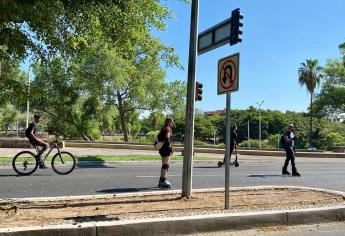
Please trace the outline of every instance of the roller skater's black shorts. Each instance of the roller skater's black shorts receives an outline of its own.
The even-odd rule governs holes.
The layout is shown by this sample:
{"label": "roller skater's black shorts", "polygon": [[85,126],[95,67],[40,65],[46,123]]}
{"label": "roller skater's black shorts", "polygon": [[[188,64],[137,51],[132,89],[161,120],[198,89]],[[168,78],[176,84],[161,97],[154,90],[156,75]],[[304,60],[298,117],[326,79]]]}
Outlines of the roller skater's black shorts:
{"label": "roller skater's black shorts", "polygon": [[161,157],[164,157],[171,156],[172,152],[173,154],[172,147],[163,145],[163,146],[159,151],[159,155],[160,153]]}

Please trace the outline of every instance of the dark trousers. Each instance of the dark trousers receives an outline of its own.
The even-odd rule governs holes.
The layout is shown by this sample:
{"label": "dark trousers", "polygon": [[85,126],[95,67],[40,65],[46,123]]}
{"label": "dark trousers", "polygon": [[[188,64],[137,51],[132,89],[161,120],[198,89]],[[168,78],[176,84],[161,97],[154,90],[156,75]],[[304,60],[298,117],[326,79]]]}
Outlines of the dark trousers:
{"label": "dark trousers", "polygon": [[286,159],[284,164],[283,169],[286,170],[288,166],[290,159],[291,161],[291,163],[292,169],[296,169],[295,164],[294,148],[292,147],[288,148],[285,148],[286,155]]}
{"label": "dark trousers", "polygon": [[[231,156],[234,149],[234,147],[232,146],[230,146],[230,159],[231,161]],[[226,155],[224,155],[223,163],[225,164],[225,161]]]}
{"label": "dark trousers", "polygon": [[45,142],[42,141],[42,143],[40,143],[33,139],[29,139],[29,142],[35,147],[40,146],[38,147],[42,147],[39,151],[38,155],[40,156],[49,148],[49,144]]}

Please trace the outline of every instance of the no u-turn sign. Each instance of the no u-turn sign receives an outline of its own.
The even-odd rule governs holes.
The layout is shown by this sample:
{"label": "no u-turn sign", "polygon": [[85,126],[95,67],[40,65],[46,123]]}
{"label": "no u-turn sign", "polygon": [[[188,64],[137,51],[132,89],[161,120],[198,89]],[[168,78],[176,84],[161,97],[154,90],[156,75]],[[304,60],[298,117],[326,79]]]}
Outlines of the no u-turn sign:
{"label": "no u-turn sign", "polygon": [[239,87],[239,57],[240,55],[241,54],[237,53],[224,58],[223,58],[218,61],[218,72],[217,93],[218,95],[238,91]]}

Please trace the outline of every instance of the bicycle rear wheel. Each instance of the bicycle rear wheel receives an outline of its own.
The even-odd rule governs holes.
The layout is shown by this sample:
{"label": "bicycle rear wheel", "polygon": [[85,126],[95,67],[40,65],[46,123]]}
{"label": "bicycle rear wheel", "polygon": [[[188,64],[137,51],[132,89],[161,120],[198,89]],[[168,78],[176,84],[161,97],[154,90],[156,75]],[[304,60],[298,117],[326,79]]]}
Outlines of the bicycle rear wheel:
{"label": "bicycle rear wheel", "polygon": [[12,165],[12,166],[15,171],[16,172],[21,175],[30,175],[34,172],[35,172],[38,166],[38,161],[36,157],[35,158],[35,154],[29,151],[23,151],[19,153],[13,158]]}
{"label": "bicycle rear wheel", "polygon": [[76,163],[75,157],[70,153],[68,152],[61,152],[59,153],[61,154],[57,153],[53,156],[51,164],[52,166],[52,168],[57,174],[64,175],[71,173],[74,170]]}

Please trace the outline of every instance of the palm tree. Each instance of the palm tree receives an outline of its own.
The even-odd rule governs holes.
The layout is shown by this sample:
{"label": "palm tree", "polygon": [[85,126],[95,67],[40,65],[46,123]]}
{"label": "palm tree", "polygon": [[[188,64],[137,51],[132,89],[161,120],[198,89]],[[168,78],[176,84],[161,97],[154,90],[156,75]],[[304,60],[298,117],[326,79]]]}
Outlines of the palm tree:
{"label": "palm tree", "polygon": [[313,116],[312,112],[312,108],[313,96],[315,88],[319,85],[322,77],[322,67],[318,65],[318,60],[309,59],[309,61],[307,58],[306,63],[301,63],[301,67],[298,69],[298,73],[299,77],[298,80],[300,85],[302,86],[306,86],[307,90],[310,94],[310,129],[309,144],[311,147],[312,143],[312,116]]}

